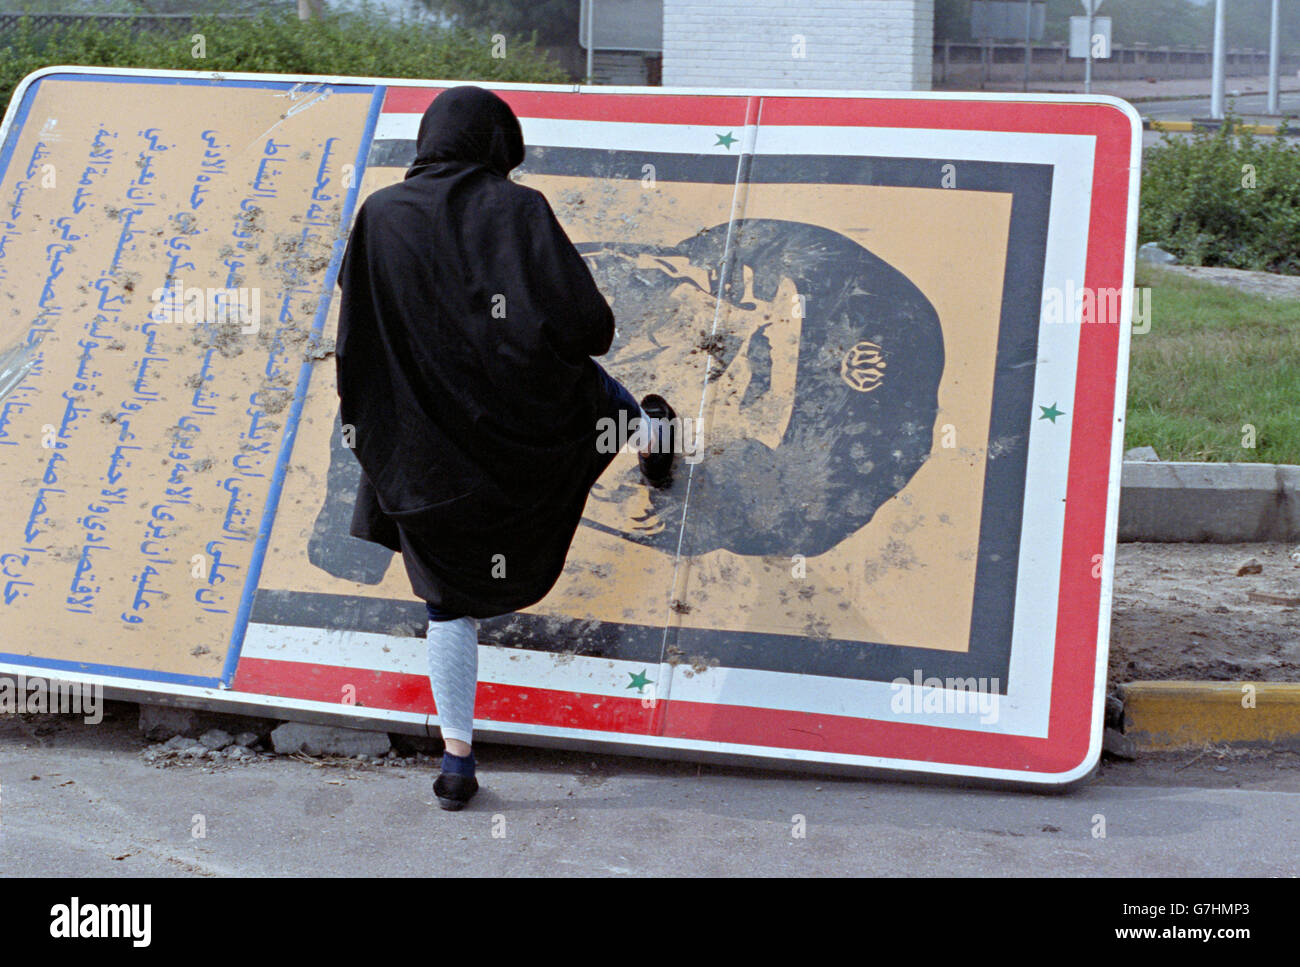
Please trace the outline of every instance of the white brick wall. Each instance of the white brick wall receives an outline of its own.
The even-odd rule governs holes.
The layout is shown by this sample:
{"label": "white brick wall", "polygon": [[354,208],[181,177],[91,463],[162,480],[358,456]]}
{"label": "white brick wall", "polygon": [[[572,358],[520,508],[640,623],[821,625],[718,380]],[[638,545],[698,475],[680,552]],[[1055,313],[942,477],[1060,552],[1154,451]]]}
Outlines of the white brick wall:
{"label": "white brick wall", "polygon": [[[927,90],[931,88],[934,0],[664,0],[663,82],[664,86],[895,90]],[[802,57],[796,56],[796,42],[801,35],[805,49]]]}

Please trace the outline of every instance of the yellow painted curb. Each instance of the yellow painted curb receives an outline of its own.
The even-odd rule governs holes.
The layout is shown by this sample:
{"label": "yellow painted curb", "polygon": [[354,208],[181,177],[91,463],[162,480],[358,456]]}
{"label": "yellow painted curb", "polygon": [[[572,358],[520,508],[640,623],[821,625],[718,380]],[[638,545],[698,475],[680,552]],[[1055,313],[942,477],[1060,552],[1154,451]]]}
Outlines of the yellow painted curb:
{"label": "yellow painted curb", "polygon": [[1142,750],[1165,751],[1203,748],[1207,743],[1251,745],[1300,750],[1300,683],[1252,682],[1155,681],[1126,683],[1117,688],[1124,707],[1124,733]]}
{"label": "yellow painted curb", "polygon": [[[1150,130],[1165,132],[1190,132],[1197,129],[1198,125],[1190,121],[1163,121],[1151,120],[1146,123]],[[1274,125],[1246,124],[1240,124],[1233,127],[1234,132],[1243,133],[1248,132],[1253,134],[1268,135],[1273,135],[1277,133],[1278,127]]]}

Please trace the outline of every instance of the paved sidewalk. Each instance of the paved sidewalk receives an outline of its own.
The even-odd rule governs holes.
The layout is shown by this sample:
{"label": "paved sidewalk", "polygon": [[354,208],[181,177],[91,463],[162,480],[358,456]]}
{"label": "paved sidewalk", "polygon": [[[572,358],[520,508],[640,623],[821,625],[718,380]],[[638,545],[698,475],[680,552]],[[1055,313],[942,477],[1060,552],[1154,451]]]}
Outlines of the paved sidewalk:
{"label": "paved sidewalk", "polygon": [[154,767],[142,761],[133,717],[120,711],[96,727],[0,718],[0,773],[4,805],[0,828],[0,874],[72,876],[652,875],[999,876],[1294,876],[1300,873],[1300,757],[1280,754],[1268,758],[1207,754],[1103,765],[1099,778],[1070,795],[1044,795],[789,774],[487,745],[479,747],[483,790],[464,813],[443,813],[431,803],[434,768],[315,764],[285,757],[246,765]]}

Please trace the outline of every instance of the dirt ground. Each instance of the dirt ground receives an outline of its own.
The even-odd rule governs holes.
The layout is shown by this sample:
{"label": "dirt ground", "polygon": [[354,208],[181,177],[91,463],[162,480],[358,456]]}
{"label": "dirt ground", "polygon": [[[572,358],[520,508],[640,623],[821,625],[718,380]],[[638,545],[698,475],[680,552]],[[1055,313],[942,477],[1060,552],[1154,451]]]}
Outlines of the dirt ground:
{"label": "dirt ground", "polygon": [[[1176,679],[1287,681],[1300,682],[1300,607],[1252,601],[1248,591],[1300,599],[1300,562],[1290,557],[1300,549],[1282,544],[1182,544],[1120,543],[1117,554],[1110,645],[1109,683]],[[1253,560],[1260,565],[1259,573],[1238,575],[1238,570]]]}

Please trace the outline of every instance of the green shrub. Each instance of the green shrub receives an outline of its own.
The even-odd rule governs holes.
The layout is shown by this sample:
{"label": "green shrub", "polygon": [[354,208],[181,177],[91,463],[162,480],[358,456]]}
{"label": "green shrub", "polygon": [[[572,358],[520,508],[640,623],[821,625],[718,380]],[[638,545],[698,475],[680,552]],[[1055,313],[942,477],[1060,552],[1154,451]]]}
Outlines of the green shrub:
{"label": "green shrub", "polygon": [[[128,22],[105,28],[89,24],[35,28],[25,19],[0,50],[0,96],[6,104],[21,77],[41,67],[59,64],[209,71],[311,74],[550,83],[565,83],[569,78],[559,66],[537,52],[532,42],[517,38],[506,45],[507,57],[493,57],[490,38],[461,30],[442,28],[427,22],[393,21],[374,13],[333,13],[312,21],[300,22],[290,3],[287,10],[244,19],[197,16],[190,26],[133,30]],[[192,56],[192,34],[203,34],[207,55],[200,59]]]}
{"label": "green shrub", "polygon": [[1153,241],[1188,264],[1300,274],[1300,146],[1283,136],[1259,136],[1236,130],[1237,119],[1230,117],[1217,132],[1198,131],[1185,139],[1166,134],[1161,144],[1147,150],[1142,180],[1139,231],[1139,242]]}

